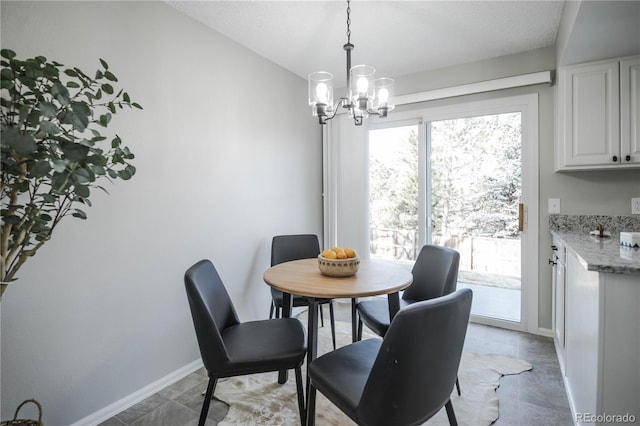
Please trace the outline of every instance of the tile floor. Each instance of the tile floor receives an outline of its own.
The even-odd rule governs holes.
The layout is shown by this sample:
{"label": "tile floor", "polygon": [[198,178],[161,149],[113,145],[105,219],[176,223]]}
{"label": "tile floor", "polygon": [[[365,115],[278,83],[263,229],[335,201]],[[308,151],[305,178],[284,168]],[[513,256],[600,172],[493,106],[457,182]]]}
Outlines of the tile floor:
{"label": "tile floor", "polygon": [[[524,359],[534,366],[533,370],[516,375],[502,377],[497,393],[499,400],[500,417],[494,424],[498,426],[568,426],[573,424],[571,415],[552,339],[473,323],[469,325],[464,351],[486,353],[505,353]],[[197,425],[202,399],[201,392],[205,389],[207,381],[206,372],[201,369],[100,424],[100,426],[170,426]],[[215,426],[224,416],[227,410],[225,405],[214,400],[211,405],[207,425]],[[335,303],[337,320],[350,321],[350,302]],[[328,325],[321,332],[330,332]]]}

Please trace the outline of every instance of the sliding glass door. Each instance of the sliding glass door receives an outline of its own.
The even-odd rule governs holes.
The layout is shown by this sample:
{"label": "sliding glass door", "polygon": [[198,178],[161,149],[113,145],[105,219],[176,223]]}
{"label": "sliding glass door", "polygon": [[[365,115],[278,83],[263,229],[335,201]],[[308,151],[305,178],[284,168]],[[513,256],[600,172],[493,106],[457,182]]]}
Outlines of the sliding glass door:
{"label": "sliding glass door", "polygon": [[430,154],[428,165],[430,184],[430,239],[433,243],[454,248],[462,255],[457,286],[474,290],[473,315],[519,323],[521,318],[521,245],[518,212],[522,194],[521,129],[521,112],[514,112],[434,121],[427,123],[427,144]]}
{"label": "sliding glass door", "polygon": [[530,184],[537,169],[531,170],[530,156],[537,152],[537,132],[532,132],[533,107],[519,97],[501,102],[492,101],[412,112],[417,117],[407,121],[387,122],[372,126],[369,135],[369,240],[370,256],[408,263],[414,261],[421,246],[427,242],[452,247],[462,254],[457,288],[468,287],[474,290],[472,315],[475,321],[523,330],[526,326],[529,306],[528,285],[535,279],[533,291],[537,292],[537,269],[523,260],[527,256],[537,257],[536,231],[532,234],[527,232],[526,213],[537,211],[537,184]]}

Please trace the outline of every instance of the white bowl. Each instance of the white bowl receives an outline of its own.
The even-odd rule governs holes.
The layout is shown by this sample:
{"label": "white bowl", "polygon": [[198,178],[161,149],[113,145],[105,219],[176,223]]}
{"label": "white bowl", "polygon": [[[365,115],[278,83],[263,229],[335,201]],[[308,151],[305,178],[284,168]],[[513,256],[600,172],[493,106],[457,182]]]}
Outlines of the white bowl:
{"label": "white bowl", "polygon": [[319,254],[318,259],[319,271],[324,275],[332,277],[346,277],[355,275],[357,273],[360,262],[359,256],[353,258],[341,259],[328,259]]}

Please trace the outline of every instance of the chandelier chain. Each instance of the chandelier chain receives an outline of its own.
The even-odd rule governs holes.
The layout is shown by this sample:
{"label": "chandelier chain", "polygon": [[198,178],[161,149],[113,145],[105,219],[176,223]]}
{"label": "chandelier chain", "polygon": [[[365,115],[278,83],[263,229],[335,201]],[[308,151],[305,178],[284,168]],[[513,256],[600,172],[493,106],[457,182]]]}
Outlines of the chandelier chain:
{"label": "chandelier chain", "polygon": [[351,10],[350,5],[350,0],[347,0],[347,43],[350,44],[350,39],[351,33],[350,26],[351,22],[350,15]]}

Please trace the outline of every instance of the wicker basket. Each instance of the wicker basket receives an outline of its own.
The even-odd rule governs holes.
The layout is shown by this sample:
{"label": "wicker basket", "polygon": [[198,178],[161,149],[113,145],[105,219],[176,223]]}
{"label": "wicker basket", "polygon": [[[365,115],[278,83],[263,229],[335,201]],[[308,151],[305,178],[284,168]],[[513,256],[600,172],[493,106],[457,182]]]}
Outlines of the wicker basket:
{"label": "wicker basket", "polygon": [[[14,419],[0,422],[0,426],[43,426],[42,419],[42,408],[39,402],[34,399],[30,399],[22,402],[17,408],[14,415]],[[28,419],[18,419],[18,414],[20,409],[27,403],[32,403],[36,405],[38,409],[38,420]]]}
{"label": "wicker basket", "polygon": [[318,263],[320,271],[323,275],[334,277],[347,277],[355,275],[357,272],[359,267],[360,261],[359,257],[343,259],[330,259],[324,258],[321,254],[318,257]]}

